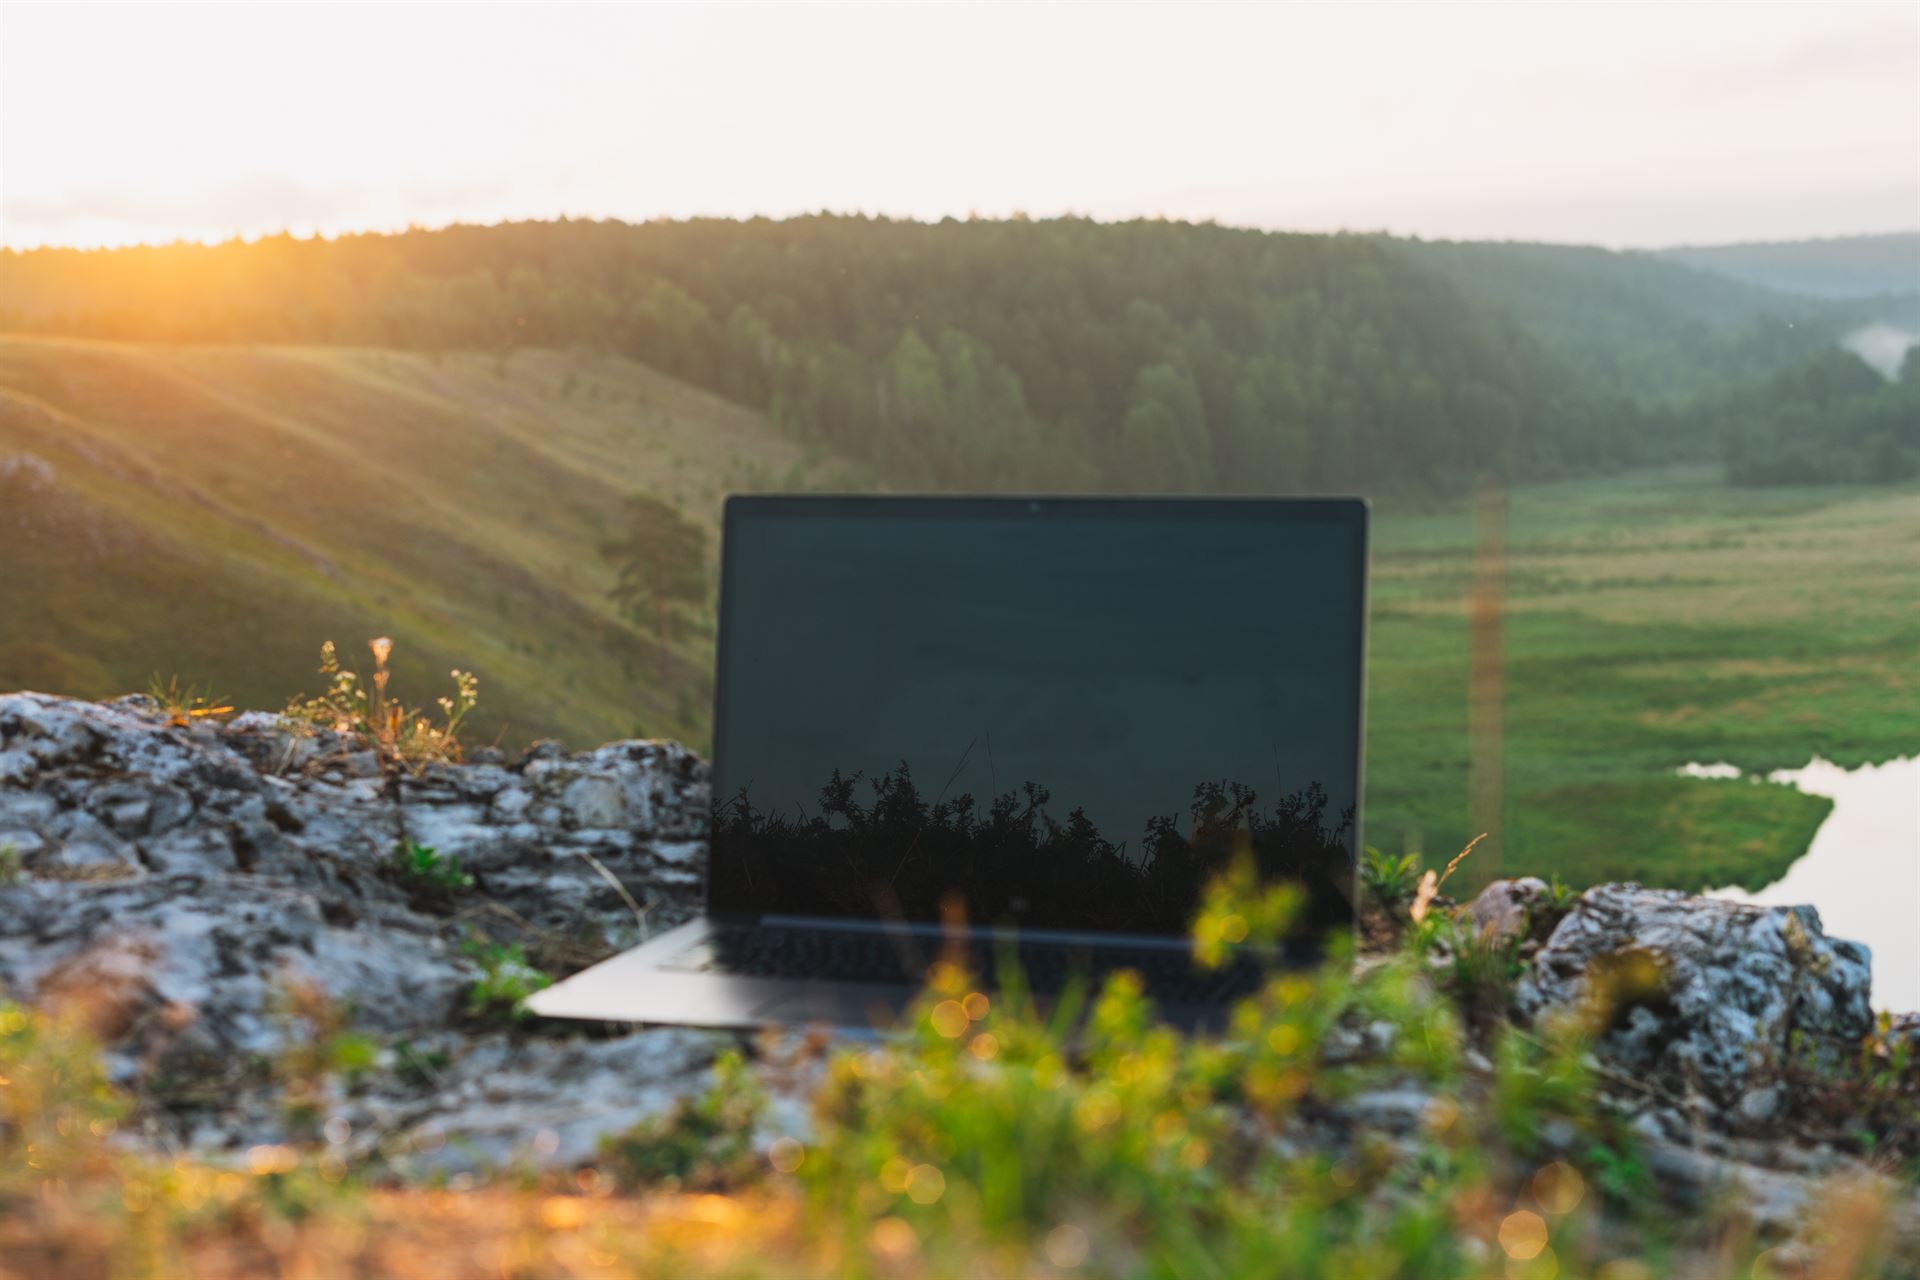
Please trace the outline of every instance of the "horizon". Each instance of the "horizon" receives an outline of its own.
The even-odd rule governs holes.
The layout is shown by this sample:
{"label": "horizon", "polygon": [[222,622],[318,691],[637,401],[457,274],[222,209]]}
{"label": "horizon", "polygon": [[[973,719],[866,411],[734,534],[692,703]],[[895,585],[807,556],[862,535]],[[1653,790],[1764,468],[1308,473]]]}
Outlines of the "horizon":
{"label": "horizon", "polygon": [[[1843,238],[1920,229],[1920,8],[1862,0],[1731,9],[1718,5],[1111,7],[583,6],[420,6],[7,5],[0,9],[0,246],[15,249],[212,243],[536,220],[795,217],[821,210],[922,221],[969,216],[1213,222],[1262,230],[1649,249]],[[97,39],[105,15],[117,38]]]}
{"label": "horizon", "polygon": [[286,228],[208,238],[177,237],[108,244],[37,244],[18,246],[0,242],[0,256],[51,253],[108,254],[135,250],[214,249],[287,238],[301,243],[331,243],[361,237],[395,237],[413,234],[434,234],[458,228],[481,229],[576,222],[637,227],[658,224],[716,221],[742,224],[757,221],[786,222],[818,218],[860,219],[931,226],[948,221],[1085,221],[1100,225],[1121,225],[1132,222],[1161,222],[1169,225],[1206,226],[1264,234],[1375,237],[1433,243],[1473,243],[1597,249],[1612,253],[1649,253],[1843,242],[1920,236],[1920,222],[1905,226],[1799,237],[1619,246],[1572,240],[1430,236],[1379,228],[1349,227],[1328,230],[1242,224],[1211,218],[1174,218],[1143,215],[1103,218],[1071,211],[1035,216],[1020,209],[992,215],[974,213],[927,218],[864,211],[824,209],[783,214],[701,214],[634,219],[612,216],[597,217],[561,212],[546,216],[480,221],[456,219],[435,223],[353,228],[332,232]]}

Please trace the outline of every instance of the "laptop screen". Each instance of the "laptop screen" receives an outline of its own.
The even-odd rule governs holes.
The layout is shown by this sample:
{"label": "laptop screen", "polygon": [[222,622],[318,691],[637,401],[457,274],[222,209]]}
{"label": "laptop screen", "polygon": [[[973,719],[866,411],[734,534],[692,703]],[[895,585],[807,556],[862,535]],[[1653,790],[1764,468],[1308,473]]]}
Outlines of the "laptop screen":
{"label": "laptop screen", "polygon": [[1309,893],[1302,934],[1350,922],[1359,797],[1366,509],[1347,500],[744,498],[729,501],[724,530],[710,899],[713,914],[928,922],[1170,936],[1187,932],[1207,882],[1243,851],[1271,878],[1299,881]]}

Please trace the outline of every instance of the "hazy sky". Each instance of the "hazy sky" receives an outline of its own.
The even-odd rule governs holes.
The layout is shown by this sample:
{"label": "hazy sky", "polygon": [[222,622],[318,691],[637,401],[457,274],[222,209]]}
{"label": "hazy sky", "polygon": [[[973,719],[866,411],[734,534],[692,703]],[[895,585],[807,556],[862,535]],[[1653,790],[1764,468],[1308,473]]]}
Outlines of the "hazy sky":
{"label": "hazy sky", "polygon": [[1276,227],[1385,229],[1436,237],[1532,238],[1639,246],[1920,228],[1920,3],[1712,4],[948,5],[186,4],[0,3],[0,244],[101,243],[552,216],[781,215],[824,208],[915,216],[1081,212],[1105,219],[1156,214]]}

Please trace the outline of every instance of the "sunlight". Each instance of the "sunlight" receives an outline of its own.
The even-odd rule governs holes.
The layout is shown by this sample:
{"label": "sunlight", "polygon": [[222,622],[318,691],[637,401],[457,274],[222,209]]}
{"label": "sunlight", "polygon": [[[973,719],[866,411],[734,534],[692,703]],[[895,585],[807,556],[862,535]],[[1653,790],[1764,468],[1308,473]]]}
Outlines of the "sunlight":
{"label": "sunlight", "polygon": [[914,216],[1080,212],[1107,219],[1157,215],[1309,229],[1380,228],[1423,234],[1637,243],[1857,232],[1909,224],[1920,201],[1920,120],[1910,108],[1920,13],[1889,5],[1752,6],[1734,23],[1720,6],[1491,6],[1059,7],[1020,11],[948,6],[392,6],[140,4],[112,8],[113,40],[99,39],[99,7],[11,3],[0,20],[0,244],[95,246],[558,216],[784,215],[825,208]]}

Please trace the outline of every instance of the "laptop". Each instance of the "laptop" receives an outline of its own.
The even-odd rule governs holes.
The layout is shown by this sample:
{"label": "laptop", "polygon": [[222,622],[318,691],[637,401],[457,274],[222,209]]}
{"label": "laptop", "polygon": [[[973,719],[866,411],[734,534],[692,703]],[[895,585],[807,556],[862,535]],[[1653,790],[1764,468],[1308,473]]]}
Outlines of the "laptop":
{"label": "laptop", "polygon": [[960,958],[989,984],[1012,963],[1037,996],[1118,968],[1137,970],[1164,1017],[1202,1026],[1251,980],[1249,963],[1209,972],[1193,964],[1189,931],[1207,884],[1238,855],[1251,855],[1264,878],[1298,883],[1305,901],[1292,934],[1264,961],[1307,962],[1352,922],[1361,783],[1367,508],[1359,499],[735,496],[725,504],[713,732],[713,805],[705,915],[534,995],[528,1006],[547,1017],[733,1027],[819,1022],[848,1027],[883,1027],[909,1002],[935,960]]}

